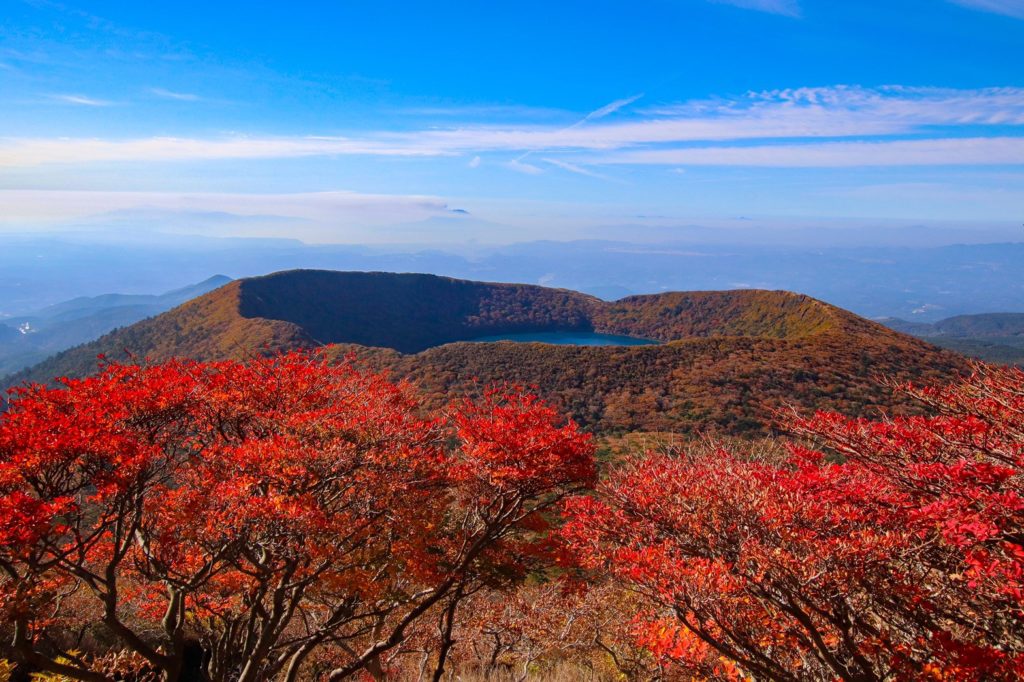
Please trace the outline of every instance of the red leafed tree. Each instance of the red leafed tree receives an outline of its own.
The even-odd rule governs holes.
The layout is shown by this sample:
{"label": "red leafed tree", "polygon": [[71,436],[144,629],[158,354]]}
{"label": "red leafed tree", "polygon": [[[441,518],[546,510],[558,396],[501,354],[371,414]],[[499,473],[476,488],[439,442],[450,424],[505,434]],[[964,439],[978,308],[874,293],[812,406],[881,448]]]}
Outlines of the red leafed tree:
{"label": "red leafed tree", "polygon": [[317,673],[336,681],[364,672],[383,678],[382,655],[398,645],[419,618],[442,607],[452,612],[477,585],[512,584],[544,551],[543,512],[569,492],[593,483],[592,442],[572,424],[563,425],[550,408],[523,392],[491,393],[480,403],[462,402],[437,415],[425,415],[407,388],[315,356],[294,354],[242,363],[176,361],[150,367],[109,365],[97,376],[50,388],[38,385],[19,389],[0,423],[0,621],[10,623],[10,655],[24,668],[58,673],[79,680],[112,680],[95,655],[73,653],[72,633],[90,632],[95,641],[130,651],[162,680],[292,680],[309,678],[309,662],[330,651],[330,667]]}
{"label": "red leafed tree", "polygon": [[1024,372],[980,367],[973,376],[941,390],[901,387],[935,410],[932,416],[857,421],[824,412],[790,425],[808,447],[794,445],[783,462],[737,457],[723,450],[652,456],[631,462],[602,485],[599,496],[571,499],[566,535],[585,564],[608,573],[646,596],[654,606],[642,643],[698,676],[781,680],[1018,679],[1024,667]]}

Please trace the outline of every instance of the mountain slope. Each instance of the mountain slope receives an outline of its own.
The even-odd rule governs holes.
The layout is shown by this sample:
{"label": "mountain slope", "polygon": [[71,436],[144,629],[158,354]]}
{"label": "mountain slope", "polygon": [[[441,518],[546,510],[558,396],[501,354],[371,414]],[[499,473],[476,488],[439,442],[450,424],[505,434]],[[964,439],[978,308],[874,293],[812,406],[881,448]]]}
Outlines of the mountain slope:
{"label": "mountain slope", "polygon": [[854,330],[870,323],[852,314],[806,296],[783,291],[733,290],[725,291],[672,292],[663,294],[632,296],[601,306],[596,316],[598,330],[603,332],[629,334],[667,342],[689,337],[732,336],[778,338],[797,338],[833,330]]}
{"label": "mountain slope", "polygon": [[[117,359],[126,352],[158,361],[173,356],[214,359],[337,343],[329,352],[338,357],[353,351],[364,363],[414,381],[433,401],[442,402],[456,392],[474,392],[486,383],[506,380],[534,386],[585,424],[601,430],[720,428],[731,433],[762,429],[776,406],[832,407],[856,414],[892,404],[892,397],[874,381],[879,374],[918,380],[941,380],[964,368],[963,359],[814,299],[779,291],[678,292],[626,298],[611,304],[576,292],[526,285],[488,284],[426,275],[312,271],[293,271],[233,282],[171,311],[64,353],[13,379],[47,380],[56,375],[89,373],[100,352]],[[480,336],[529,331],[591,331],[651,338],[664,343],[637,347],[589,347],[512,343],[461,343]]]}

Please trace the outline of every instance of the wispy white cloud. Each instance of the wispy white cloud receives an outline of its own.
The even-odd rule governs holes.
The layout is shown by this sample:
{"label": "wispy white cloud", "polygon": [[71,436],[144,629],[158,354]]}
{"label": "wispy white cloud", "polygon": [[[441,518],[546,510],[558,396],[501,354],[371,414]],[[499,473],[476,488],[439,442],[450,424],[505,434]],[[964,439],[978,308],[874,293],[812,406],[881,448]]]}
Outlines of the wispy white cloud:
{"label": "wispy white cloud", "polygon": [[543,169],[537,166],[524,162],[520,159],[512,159],[504,164],[505,167],[520,173],[531,175],[538,175],[544,173]]}
{"label": "wispy white cloud", "polygon": [[748,93],[740,98],[701,100],[651,108],[640,112],[654,116],[691,119],[718,118],[733,121],[782,119],[815,124],[819,115],[835,118],[838,131],[848,122],[879,122],[895,132],[910,129],[914,126],[982,124],[1024,124],[1024,88],[1010,87],[960,90],[948,88],[889,86],[870,88],[841,85],[830,87],[781,89]]}
{"label": "wispy white cloud", "polygon": [[689,102],[649,109],[625,122],[578,125],[560,129],[536,126],[473,126],[417,132],[405,138],[434,149],[529,151],[618,149],[632,146],[781,138],[807,139],[905,135],[966,126],[1024,126],[1024,88],[994,88],[974,90],[892,87],[873,89],[840,86],[831,88],[806,88],[752,93],[740,98]]}
{"label": "wispy white cloud", "polygon": [[641,93],[630,97],[616,100],[587,114],[577,125],[603,118],[635,102],[643,97],[645,93]]}
{"label": "wispy white cloud", "polygon": [[954,3],[969,8],[1008,16],[1020,19],[1024,19],[1024,0],[949,0]]}
{"label": "wispy white cloud", "polygon": [[619,182],[618,180],[609,176],[585,167],[562,160],[551,158],[544,158],[543,161],[569,172],[585,176],[613,182]]}
{"label": "wispy white cloud", "polygon": [[798,17],[801,15],[800,6],[797,0],[710,0],[719,4],[726,4],[736,6],[741,8],[776,14],[792,17]]}
{"label": "wispy white cloud", "polygon": [[179,101],[197,101],[201,99],[198,95],[192,93],[178,92],[157,87],[149,88],[149,92],[154,95],[161,98]]}
{"label": "wispy white cloud", "polygon": [[[373,130],[346,137],[293,136],[289,137],[238,136],[212,139],[165,137],[129,139],[0,138],[0,167],[32,166],[52,163],[204,161],[222,159],[263,159],[355,155],[398,156],[467,156],[471,159],[486,152],[515,154],[515,160],[504,164],[509,170],[538,175],[544,168],[524,162],[535,153],[585,169],[581,152],[602,153],[606,158],[637,159],[636,163],[689,163],[672,158],[754,158],[753,148],[766,150],[756,165],[771,165],[768,161],[801,158],[806,166],[814,148],[839,150],[874,149],[871,145],[891,144],[885,148],[914,150],[915,164],[942,157],[927,155],[904,138],[924,138],[923,146],[948,140],[952,146],[966,143],[956,138],[1003,139],[1013,142],[1024,124],[1024,88],[1011,87],[962,90],[892,86],[872,89],[849,86],[803,88],[749,93],[741,97],[682,102],[643,109],[626,119],[612,122],[603,117],[636,101],[637,97],[619,99],[566,127],[530,123],[483,125],[469,121],[457,126],[396,131]],[[996,164],[1010,163],[998,149],[993,149]],[[976,155],[964,157],[963,163],[986,163]],[[843,150],[841,166],[855,156]],[[735,147],[736,142],[757,142],[761,145]],[[852,145],[839,146],[844,139]],[[779,154],[767,154],[774,147]]]}
{"label": "wispy white cloud", "polygon": [[588,159],[590,163],[609,164],[637,164],[699,166],[814,167],[931,166],[1000,165],[1024,165],[1024,137],[975,138],[837,142],[802,144],[789,144],[626,151]]}
{"label": "wispy white cloud", "polygon": [[[597,109],[590,112],[569,126],[555,131],[555,136],[587,125],[593,121],[601,119],[629,105],[643,97],[643,93],[631,97],[615,100]],[[512,169],[533,174],[541,173],[541,169],[520,163],[534,152],[539,150],[535,147],[526,147],[524,152],[509,165]]]}
{"label": "wispy white cloud", "polygon": [[202,161],[207,160],[285,158],[358,154],[418,156],[456,153],[415,144],[415,140],[404,140],[402,144],[334,137],[308,137],[199,139],[195,138],[155,137],[123,140],[114,140],[87,138],[32,138],[0,139],[0,167],[30,166],[51,163]]}
{"label": "wispy white cloud", "polygon": [[481,158],[478,154],[470,160],[467,165],[470,168],[478,168],[481,164]]}
{"label": "wispy white cloud", "polygon": [[406,116],[463,120],[477,118],[520,120],[571,119],[576,112],[553,108],[505,104],[468,104],[459,106],[419,106],[388,109],[388,113]]}
{"label": "wispy white cloud", "polygon": [[101,221],[108,215],[129,212],[176,214],[221,213],[238,218],[275,218],[323,224],[355,224],[369,226],[421,220],[449,213],[446,203],[441,199],[429,196],[368,194],[342,191],[308,193],[274,194],[74,191],[54,190],[0,190],[0,203],[4,208],[0,224],[32,222],[38,223],[80,221],[86,219]]}
{"label": "wispy white cloud", "polygon": [[53,100],[68,104],[96,107],[112,106],[113,102],[94,98],[78,94],[54,94],[49,96]]}

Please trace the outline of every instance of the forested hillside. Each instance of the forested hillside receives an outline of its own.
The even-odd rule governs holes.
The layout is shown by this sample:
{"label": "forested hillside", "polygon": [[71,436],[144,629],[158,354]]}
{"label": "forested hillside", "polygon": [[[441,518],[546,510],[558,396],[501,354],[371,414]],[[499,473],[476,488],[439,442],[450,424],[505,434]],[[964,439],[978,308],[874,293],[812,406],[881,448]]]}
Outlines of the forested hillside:
{"label": "forested hillside", "polygon": [[[804,295],[775,291],[678,292],[626,298],[610,304],[576,292],[526,285],[490,284],[423,275],[313,271],[292,271],[233,283],[160,316],[142,322],[65,353],[11,379],[45,381],[60,375],[84,375],[95,369],[98,354],[121,360],[127,353],[156,361],[176,357],[215,360],[332,344],[335,358],[352,352],[370,366],[413,381],[436,404],[454,393],[475,392],[488,383],[506,381],[532,386],[587,427],[603,431],[712,429],[735,433],[763,431],[774,410],[788,405],[835,409],[858,415],[894,405],[894,398],[875,381],[879,375],[928,381],[948,379],[966,367],[962,358]],[[509,343],[459,343],[497,332],[584,330],[656,339],[662,344],[636,347],[591,347]]]}
{"label": "forested hillside", "polygon": [[692,338],[654,346],[628,347],[593,347],[499,342],[484,349],[474,343],[449,344],[408,356],[388,350],[338,346],[331,351],[337,358],[353,352],[369,366],[415,382],[433,404],[441,404],[452,394],[475,393],[491,382],[507,381],[535,387],[578,422],[603,432],[638,431],[719,431],[737,434],[761,432],[773,419],[773,411],[790,406],[836,410],[865,416],[884,406],[911,406],[876,381],[880,375],[931,382],[948,376],[964,364],[952,354],[940,352],[912,339],[881,339],[832,333],[808,339],[788,340],[728,337]]}

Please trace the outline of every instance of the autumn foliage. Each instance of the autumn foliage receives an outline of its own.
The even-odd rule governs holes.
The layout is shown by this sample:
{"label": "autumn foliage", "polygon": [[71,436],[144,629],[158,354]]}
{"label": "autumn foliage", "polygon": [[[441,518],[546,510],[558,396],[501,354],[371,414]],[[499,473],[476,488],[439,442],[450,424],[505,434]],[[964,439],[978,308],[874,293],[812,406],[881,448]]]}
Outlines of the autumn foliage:
{"label": "autumn foliage", "polygon": [[5,657],[23,671],[36,670],[80,680],[263,681],[374,679],[515,679],[557,674],[596,680],[1011,680],[1024,669],[1024,371],[984,367],[945,389],[894,385],[926,415],[857,420],[830,413],[785,417],[789,438],[772,444],[692,442],[611,462],[598,485],[591,438],[531,394],[504,388],[428,411],[410,388],[317,355],[293,354],[244,362],[171,362],[151,366],[109,365],[92,378],[20,389],[0,422],[0,624]]}
{"label": "autumn foliage", "polygon": [[960,384],[943,389],[900,387],[931,407],[935,415],[873,421],[823,413],[793,421],[790,428],[798,438],[784,461],[766,461],[714,449],[636,459],[614,472],[596,496],[570,500],[566,534],[586,566],[645,596],[650,606],[642,642],[687,677],[848,680],[925,679],[975,680],[1020,679],[1024,659],[1024,372],[986,368]]}
{"label": "autumn foliage", "polygon": [[536,399],[521,392],[489,392],[481,402],[460,402],[437,414],[424,414],[408,389],[317,357],[294,354],[246,363],[173,361],[149,367],[109,365],[97,376],[52,388],[36,385],[19,390],[0,426],[0,620],[8,624],[10,656],[22,666],[82,680],[111,680],[100,659],[73,654],[87,631],[95,648],[113,641],[140,661],[139,679],[284,680],[319,678],[338,680],[362,674],[384,677],[384,655],[402,642],[418,619],[439,610],[454,616],[462,599],[484,586],[502,590],[545,562],[547,521],[542,513],[569,492],[594,482],[591,439]]}

